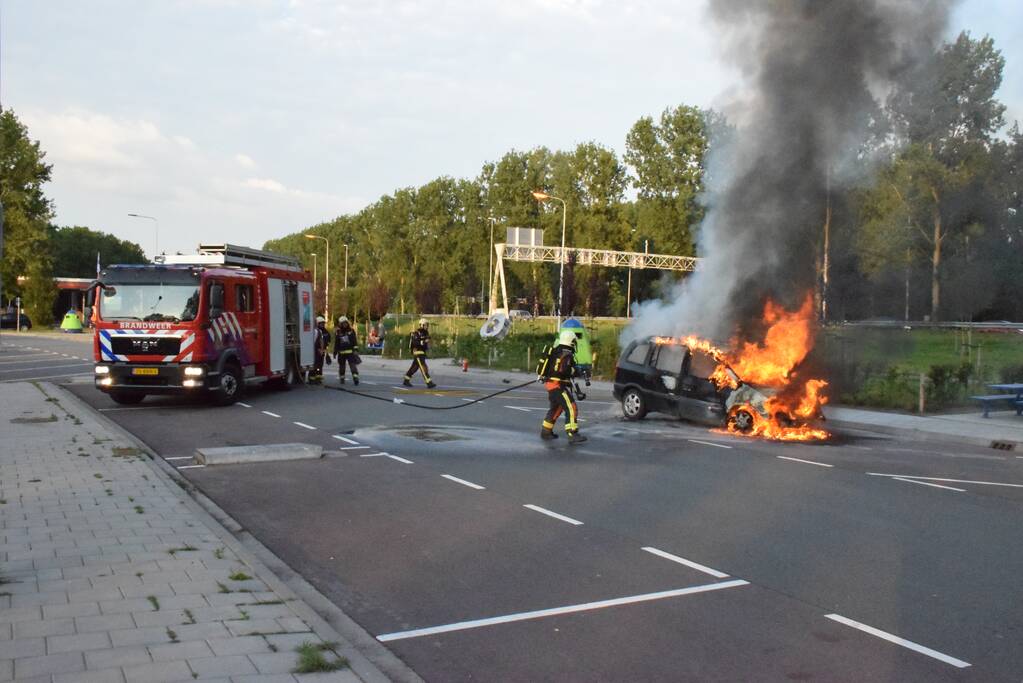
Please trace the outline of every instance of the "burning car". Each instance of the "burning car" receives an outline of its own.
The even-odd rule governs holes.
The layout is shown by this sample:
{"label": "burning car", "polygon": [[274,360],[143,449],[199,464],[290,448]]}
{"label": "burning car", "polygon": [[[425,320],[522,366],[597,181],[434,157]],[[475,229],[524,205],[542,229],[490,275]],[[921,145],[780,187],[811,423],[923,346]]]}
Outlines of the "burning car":
{"label": "burning car", "polygon": [[820,408],[826,401],[823,390],[827,383],[820,379],[803,379],[796,370],[812,346],[812,317],[809,303],[790,313],[768,301],[764,316],[766,334],[762,343],[733,343],[734,351],[727,352],[707,341],[696,337],[649,337],[631,342],[621,355],[616,368],[613,396],[620,401],[625,419],[640,420],[650,411],[661,412],[694,422],[723,428],[732,433],[781,440],[816,440],[828,438],[831,434],[814,425],[824,419]]}

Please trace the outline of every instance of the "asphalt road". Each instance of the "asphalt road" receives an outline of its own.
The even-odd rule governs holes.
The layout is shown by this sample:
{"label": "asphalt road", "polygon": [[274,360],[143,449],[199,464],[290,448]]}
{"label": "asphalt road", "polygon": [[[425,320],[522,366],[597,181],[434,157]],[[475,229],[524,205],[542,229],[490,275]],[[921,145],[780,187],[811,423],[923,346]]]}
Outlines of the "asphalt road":
{"label": "asphalt road", "polygon": [[[777,444],[732,437],[664,419],[625,424],[603,386],[581,407],[588,444],[542,443],[537,434],[546,398],[533,386],[455,410],[425,410],[392,403],[393,398],[449,407],[510,386],[497,375],[438,375],[441,392],[401,391],[397,375],[367,360],[360,389],[387,400],[378,401],[325,388],[251,392],[234,407],[214,408],[197,401],[151,398],[138,407],[117,406],[87,383],[69,383],[69,389],[148,443],[231,515],[427,680],[984,680],[1020,680],[1023,669],[1023,619],[1018,578],[1023,567],[1023,459],[1012,453],[941,443],[918,444],[869,434],[840,435],[828,444]],[[332,451],[323,460],[201,468],[188,461],[197,446],[295,442],[319,443]]]}
{"label": "asphalt road", "polygon": [[0,334],[0,382],[33,381],[59,381],[70,378],[92,377],[93,353],[91,335],[39,335],[3,330]]}

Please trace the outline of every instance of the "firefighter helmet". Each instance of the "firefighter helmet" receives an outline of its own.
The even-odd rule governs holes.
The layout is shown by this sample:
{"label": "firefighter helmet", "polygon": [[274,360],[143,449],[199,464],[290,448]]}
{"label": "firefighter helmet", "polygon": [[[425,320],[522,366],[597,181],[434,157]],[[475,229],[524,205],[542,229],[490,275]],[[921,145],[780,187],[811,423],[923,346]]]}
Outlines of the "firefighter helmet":
{"label": "firefighter helmet", "polygon": [[429,323],[427,319],[425,318],[421,318],[418,322],[420,328],[424,328],[428,327]]}
{"label": "firefighter helmet", "polygon": [[559,345],[569,346],[574,348],[577,340],[575,333],[570,330],[562,330],[559,335],[559,340],[558,338]]}
{"label": "firefighter helmet", "polygon": [[337,320],[338,327],[339,326],[349,322],[348,318],[346,316],[342,315]]}
{"label": "firefighter helmet", "polygon": [[317,316],[316,319],[316,323],[319,324],[327,322],[323,316]]}

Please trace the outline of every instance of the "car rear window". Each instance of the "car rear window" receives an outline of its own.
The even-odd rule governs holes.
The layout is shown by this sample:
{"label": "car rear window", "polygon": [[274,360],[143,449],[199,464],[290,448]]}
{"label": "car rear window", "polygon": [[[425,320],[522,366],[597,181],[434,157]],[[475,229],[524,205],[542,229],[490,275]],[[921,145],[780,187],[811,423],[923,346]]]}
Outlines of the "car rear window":
{"label": "car rear window", "polygon": [[718,364],[713,357],[706,353],[697,351],[692,354],[689,371],[689,374],[695,377],[706,379],[711,376]]}
{"label": "car rear window", "polygon": [[645,363],[647,354],[649,349],[649,344],[644,343],[636,346],[629,354],[626,359],[627,362],[643,365]]}
{"label": "car rear window", "polygon": [[681,372],[682,364],[686,349],[684,346],[676,345],[660,345],[655,365],[658,370],[677,374]]}

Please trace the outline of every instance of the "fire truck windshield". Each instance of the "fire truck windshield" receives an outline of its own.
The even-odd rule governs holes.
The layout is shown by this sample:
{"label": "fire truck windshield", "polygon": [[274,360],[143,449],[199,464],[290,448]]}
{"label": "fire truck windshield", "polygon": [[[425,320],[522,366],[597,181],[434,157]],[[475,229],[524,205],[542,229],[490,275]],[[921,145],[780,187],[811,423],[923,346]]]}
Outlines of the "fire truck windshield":
{"label": "fire truck windshield", "polygon": [[117,284],[103,290],[100,312],[101,320],[134,320],[150,322],[178,322],[195,320],[199,307],[199,289],[193,284],[126,284]]}

